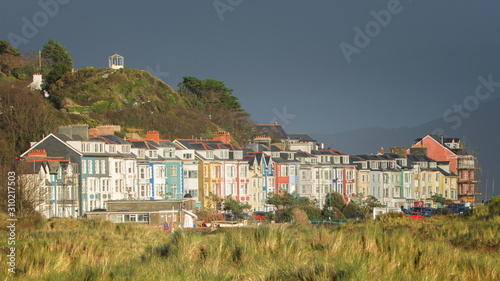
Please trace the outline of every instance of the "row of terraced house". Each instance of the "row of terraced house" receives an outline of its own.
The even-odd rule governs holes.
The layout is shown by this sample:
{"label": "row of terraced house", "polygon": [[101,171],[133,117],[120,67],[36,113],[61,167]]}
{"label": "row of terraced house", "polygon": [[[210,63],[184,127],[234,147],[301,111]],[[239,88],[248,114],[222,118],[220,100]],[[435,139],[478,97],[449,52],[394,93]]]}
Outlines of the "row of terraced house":
{"label": "row of terraced house", "polygon": [[230,134],[226,132],[214,132],[212,139],[190,139],[162,140],[157,131],[148,132],[145,139],[128,139],[115,136],[116,126],[105,126],[89,129],[87,125],[75,125],[59,128],[58,133],[51,134],[32,144],[30,149],[23,153],[20,158],[27,170],[24,178],[38,192],[40,200],[39,211],[48,217],[80,216],[90,211],[104,209],[108,200],[148,200],[189,199],[195,201],[197,208],[208,209],[216,207],[212,199],[216,196],[223,198],[229,197],[250,204],[252,211],[271,211],[273,207],[265,203],[269,194],[282,194],[286,192],[310,198],[319,208],[325,204],[327,194],[334,191],[342,194],[347,202],[354,200],[358,202],[371,195],[389,207],[408,207],[418,203],[432,204],[430,197],[435,193],[447,199],[472,202],[478,194],[478,179],[477,159],[472,155],[467,155],[459,139],[450,139],[432,135],[417,140],[410,148],[394,147],[387,153],[383,151],[369,155],[349,155],[337,150],[324,149],[306,134],[287,134],[279,124],[256,125],[256,135],[246,147],[237,147],[231,144]]}

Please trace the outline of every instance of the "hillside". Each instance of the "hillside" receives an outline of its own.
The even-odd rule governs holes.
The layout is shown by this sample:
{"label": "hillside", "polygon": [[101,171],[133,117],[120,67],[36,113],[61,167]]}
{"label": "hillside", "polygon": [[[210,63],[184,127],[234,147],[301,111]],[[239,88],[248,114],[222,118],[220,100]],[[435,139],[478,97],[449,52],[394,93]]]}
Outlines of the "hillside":
{"label": "hillside", "polygon": [[113,70],[109,69],[97,69],[89,67],[73,73],[68,73],[49,88],[50,98],[55,107],[66,113],[68,117],[73,123],[82,122],[93,126],[101,124],[110,124],[121,125],[124,132],[137,132],[142,135],[147,130],[158,130],[163,138],[185,138],[195,136],[209,137],[214,130],[219,130],[218,126],[213,123],[199,110],[191,108],[189,100],[184,97],[169,86],[145,71],[130,69]]}

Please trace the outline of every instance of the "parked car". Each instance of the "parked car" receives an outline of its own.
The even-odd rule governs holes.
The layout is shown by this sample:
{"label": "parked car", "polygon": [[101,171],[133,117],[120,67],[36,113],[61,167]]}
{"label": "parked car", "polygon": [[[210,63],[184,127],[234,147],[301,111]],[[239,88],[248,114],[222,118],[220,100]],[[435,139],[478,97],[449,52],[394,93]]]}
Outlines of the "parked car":
{"label": "parked car", "polygon": [[267,214],[266,212],[258,211],[259,212],[254,212],[253,215],[254,219],[259,220],[265,220],[265,218]]}
{"label": "parked car", "polygon": [[460,207],[454,210],[454,214],[459,215],[465,215],[469,214],[472,210],[468,207]]}
{"label": "parked car", "polygon": [[224,216],[225,220],[228,221],[235,221],[236,219],[237,218],[233,215],[235,214],[229,213],[225,213]]}
{"label": "parked car", "polygon": [[416,219],[420,219],[424,218],[423,214],[422,216],[421,213],[417,212],[412,212],[410,215],[411,217]]}
{"label": "parked car", "polygon": [[421,215],[425,217],[432,217],[432,213],[429,211],[424,211],[420,212],[420,216]]}
{"label": "parked car", "polygon": [[404,209],[404,214],[406,215],[410,215],[413,211],[409,209]]}

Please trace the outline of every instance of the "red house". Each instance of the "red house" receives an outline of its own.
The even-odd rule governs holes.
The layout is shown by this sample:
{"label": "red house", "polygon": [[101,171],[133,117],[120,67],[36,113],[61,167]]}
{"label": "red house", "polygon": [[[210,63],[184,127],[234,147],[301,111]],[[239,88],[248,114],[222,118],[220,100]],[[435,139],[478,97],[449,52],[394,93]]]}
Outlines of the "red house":
{"label": "red house", "polygon": [[416,139],[411,148],[407,150],[407,154],[423,153],[430,158],[439,161],[449,161],[451,165],[451,170],[458,175],[458,199],[465,202],[475,202],[475,196],[480,195],[479,189],[480,175],[480,170],[476,156],[470,154],[463,143],[461,143],[459,138],[448,138],[438,135],[428,135],[421,139]]}

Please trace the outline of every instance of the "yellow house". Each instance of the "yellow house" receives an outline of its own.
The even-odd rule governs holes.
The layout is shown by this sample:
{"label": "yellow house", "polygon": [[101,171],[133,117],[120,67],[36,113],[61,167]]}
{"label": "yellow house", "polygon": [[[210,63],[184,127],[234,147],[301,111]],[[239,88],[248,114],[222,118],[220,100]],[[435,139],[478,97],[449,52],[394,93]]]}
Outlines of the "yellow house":
{"label": "yellow house", "polygon": [[[450,166],[450,162],[438,162],[441,174],[440,179],[441,180],[440,184],[442,197],[449,200],[458,200],[458,184],[457,180],[458,178],[456,174],[452,172]],[[447,202],[442,202],[445,203]]]}
{"label": "yellow house", "polygon": [[209,210],[215,210],[215,203],[212,199],[212,195],[220,196],[221,182],[222,182],[221,173],[221,163],[218,161],[208,160],[204,160],[199,162],[199,175],[203,175],[199,177],[199,201],[200,199],[202,209]]}

